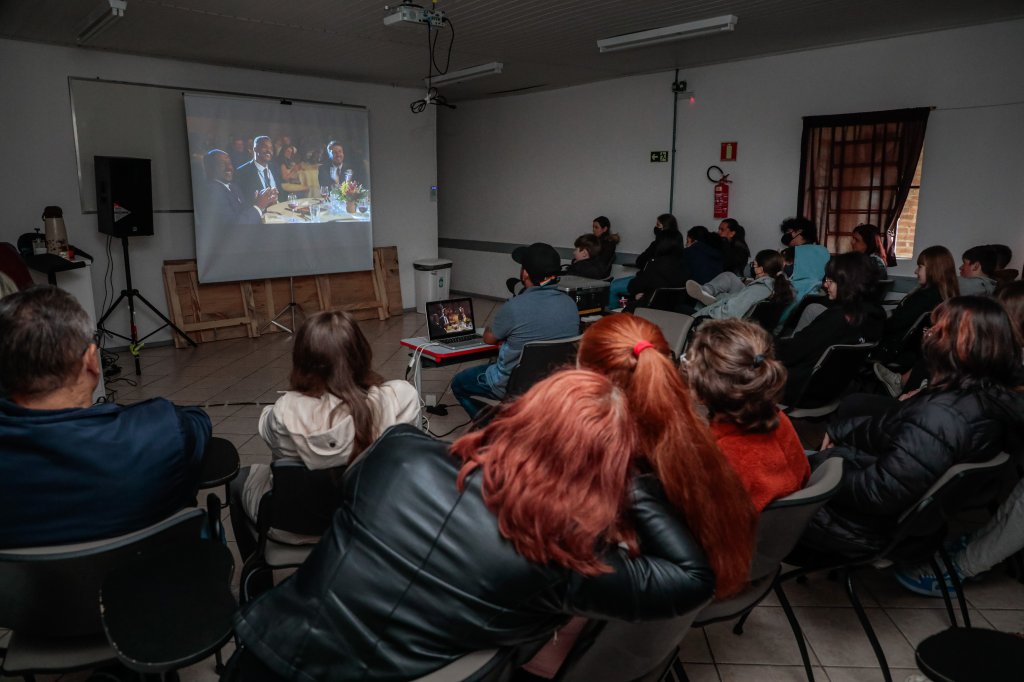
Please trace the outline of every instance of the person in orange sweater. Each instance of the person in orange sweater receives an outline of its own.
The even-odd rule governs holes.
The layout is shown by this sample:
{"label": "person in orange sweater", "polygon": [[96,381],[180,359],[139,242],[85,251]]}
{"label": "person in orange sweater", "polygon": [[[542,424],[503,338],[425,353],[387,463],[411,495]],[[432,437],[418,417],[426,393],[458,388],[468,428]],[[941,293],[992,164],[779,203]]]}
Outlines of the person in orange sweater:
{"label": "person in orange sweater", "polygon": [[805,484],[810,474],[810,466],[800,440],[787,416],[778,410],[776,403],[786,384],[786,368],[773,356],[771,336],[758,325],[743,319],[708,320],[699,328],[684,358],[684,370],[696,396],[708,409],[712,432],[720,449],[731,463],[750,495],[756,509],[760,512],[773,500],[795,492]]}

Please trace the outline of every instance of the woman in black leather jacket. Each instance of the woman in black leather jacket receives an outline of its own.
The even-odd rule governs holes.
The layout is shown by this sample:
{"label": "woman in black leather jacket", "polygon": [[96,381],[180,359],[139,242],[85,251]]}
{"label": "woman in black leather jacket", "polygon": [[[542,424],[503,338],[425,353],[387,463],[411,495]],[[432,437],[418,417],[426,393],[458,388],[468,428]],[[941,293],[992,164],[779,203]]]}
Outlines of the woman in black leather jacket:
{"label": "woman in black leather jacket", "polygon": [[812,457],[812,466],[829,457],[840,456],[845,460],[840,490],[815,516],[789,562],[798,565],[815,565],[832,556],[851,558],[869,555],[883,548],[900,515],[914,504],[949,468],[958,463],[987,461],[1004,449],[1008,437],[1023,424],[1024,396],[1015,389],[1021,382],[1022,351],[1005,310],[994,300],[980,297],[956,297],[939,305],[932,313],[932,325],[923,338],[922,349],[929,373],[928,386],[881,414],[843,417],[830,424],[822,451]]}
{"label": "woman in black leather jacket", "polygon": [[236,631],[245,647],[233,664],[244,680],[413,680],[476,650],[498,648],[511,664],[523,661],[573,614],[632,620],[669,618],[694,608],[712,596],[714,576],[703,553],[679,518],[673,514],[653,476],[634,474],[639,440],[623,394],[601,375],[583,370],[569,370],[542,381],[482,430],[465,436],[450,447],[408,426],[394,426],[349,467],[343,482],[343,503],[326,535],[294,576],[256,600],[236,618]]}

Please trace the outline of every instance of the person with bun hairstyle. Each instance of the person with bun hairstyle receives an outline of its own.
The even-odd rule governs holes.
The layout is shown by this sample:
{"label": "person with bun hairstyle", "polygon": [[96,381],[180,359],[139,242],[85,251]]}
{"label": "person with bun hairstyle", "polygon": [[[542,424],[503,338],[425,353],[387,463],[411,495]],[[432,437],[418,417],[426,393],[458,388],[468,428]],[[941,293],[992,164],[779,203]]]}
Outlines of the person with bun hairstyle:
{"label": "person with bun hairstyle", "polygon": [[[703,551],[666,499],[655,477],[636,470],[643,443],[625,391],[595,372],[573,369],[551,375],[505,408],[485,427],[448,445],[404,424],[391,428],[349,467],[342,482],[342,504],[326,534],[296,573],[240,610],[234,622],[242,646],[230,662],[226,680],[360,680],[368,682],[418,679],[472,652],[497,648],[498,665],[520,663],[573,615],[635,621],[673,618],[702,604],[711,596],[715,578]],[[702,501],[710,510],[717,491],[708,490]]]}
{"label": "person with bun hairstyle", "polygon": [[760,326],[744,319],[709,320],[697,331],[684,358],[684,371],[696,396],[708,409],[712,432],[721,451],[730,462],[746,488],[756,509],[760,512],[773,500],[799,490],[810,477],[810,465],[799,438],[788,417],[779,410],[776,404],[786,384],[786,369],[773,355],[771,335]]}
{"label": "person with bun hairstyle", "polygon": [[716,598],[727,597],[741,590],[747,582],[754,543],[756,511],[739,477],[719,450],[706,423],[697,413],[688,386],[678,370],[664,336],[653,323],[629,314],[606,316],[590,326],[581,339],[577,361],[579,367],[602,373],[623,390],[631,415],[639,429],[639,450],[646,458],[664,487],[668,499],[676,506],[706,554],[716,576]]}
{"label": "person with bun hairstyle", "polygon": [[793,301],[795,294],[793,288],[784,272],[784,262],[780,253],[771,249],[759,251],[751,265],[755,279],[744,285],[742,280],[732,272],[723,272],[702,287],[694,279],[686,283],[688,293],[708,304],[696,311],[694,316],[715,319],[740,318],[747,314],[754,306],[763,301],[770,300],[781,305],[786,305]]}

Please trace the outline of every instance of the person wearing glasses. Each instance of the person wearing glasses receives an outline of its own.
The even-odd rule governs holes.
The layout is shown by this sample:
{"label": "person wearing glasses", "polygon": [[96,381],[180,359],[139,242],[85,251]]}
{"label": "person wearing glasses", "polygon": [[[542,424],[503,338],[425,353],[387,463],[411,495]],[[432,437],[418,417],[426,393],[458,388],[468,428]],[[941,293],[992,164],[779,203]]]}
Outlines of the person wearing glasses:
{"label": "person wearing glasses", "polygon": [[784,272],[784,262],[780,253],[773,250],[761,250],[750,264],[754,278],[746,284],[732,272],[723,272],[702,287],[693,279],[686,283],[687,293],[705,305],[697,311],[694,316],[713,319],[743,318],[754,306],[767,299],[780,304],[788,304],[794,299],[793,288]]}
{"label": "person wearing glasses", "polygon": [[178,407],[160,397],[125,406],[109,403],[92,404],[101,371],[97,341],[88,315],[70,294],[53,286],[39,286],[14,293],[0,300],[0,437],[0,498],[4,504],[0,522],[0,549],[72,543],[117,536],[154,523],[195,502],[203,453],[211,434],[211,421],[199,407]]}

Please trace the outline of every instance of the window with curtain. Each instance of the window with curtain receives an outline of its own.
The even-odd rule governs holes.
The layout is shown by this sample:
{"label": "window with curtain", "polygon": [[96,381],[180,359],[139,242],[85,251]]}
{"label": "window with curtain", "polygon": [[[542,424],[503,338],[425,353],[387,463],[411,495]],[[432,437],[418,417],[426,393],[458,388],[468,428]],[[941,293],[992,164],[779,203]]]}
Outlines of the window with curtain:
{"label": "window with curtain", "polygon": [[897,241],[901,243],[901,258],[906,249],[906,239],[900,239],[900,218],[911,192],[919,187],[919,168],[929,108],[898,110],[809,117],[804,117],[798,211],[818,225],[820,242],[834,253],[848,251],[853,228],[862,223],[870,223],[881,227],[888,265],[895,265]]}

